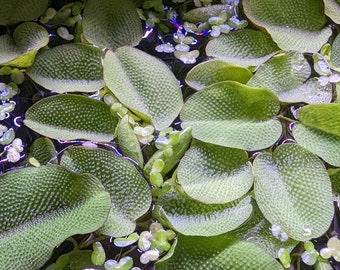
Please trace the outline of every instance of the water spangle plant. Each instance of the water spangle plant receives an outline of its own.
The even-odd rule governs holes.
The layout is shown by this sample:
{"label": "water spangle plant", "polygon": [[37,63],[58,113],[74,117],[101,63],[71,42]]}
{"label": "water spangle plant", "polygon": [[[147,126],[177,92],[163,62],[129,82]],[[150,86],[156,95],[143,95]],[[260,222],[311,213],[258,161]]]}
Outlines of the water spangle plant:
{"label": "water spangle plant", "polygon": [[[339,228],[340,160],[340,120],[339,90],[340,74],[339,1],[323,0],[286,1],[280,5],[274,0],[194,0],[133,0],[42,1],[0,0],[0,146],[0,162],[4,167],[0,179],[0,269],[94,269],[98,270],[185,269],[308,269],[334,269],[340,260]],[[32,102],[17,116],[22,103],[20,97]],[[19,130],[24,127],[28,135],[23,137]]]}

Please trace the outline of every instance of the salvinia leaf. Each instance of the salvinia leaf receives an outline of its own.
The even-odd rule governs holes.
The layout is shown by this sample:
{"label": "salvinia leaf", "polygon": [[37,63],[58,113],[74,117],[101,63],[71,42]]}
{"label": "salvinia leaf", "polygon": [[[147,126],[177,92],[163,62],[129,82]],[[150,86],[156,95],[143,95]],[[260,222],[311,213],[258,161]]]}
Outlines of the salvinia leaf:
{"label": "salvinia leaf", "polygon": [[155,208],[152,214],[163,224],[165,224],[179,233],[187,235],[208,236],[218,235],[235,229],[247,220],[251,214],[252,210],[251,200],[249,196],[226,204],[205,204],[195,200],[187,196],[174,191],[170,191],[157,199]]}
{"label": "salvinia leaf", "polygon": [[178,82],[176,78],[166,65],[154,57],[140,50],[130,47],[120,47],[115,52],[107,51],[104,60],[104,79],[107,85],[120,102],[126,106],[145,120],[152,122],[157,130],[161,130],[169,126],[179,113],[183,104],[182,93]]}
{"label": "salvinia leaf", "polygon": [[333,209],[331,183],[323,162],[316,156],[304,148],[296,144],[286,144],[278,146],[272,154],[266,153],[256,157],[253,164],[253,168],[255,176],[254,189],[256,200],[260,209],[263,214],[273,225],[277,225],[290,237],[296,240],[305,241],[318,237],[325,233],[329,227],[333,217]]}
{"label": "salvinia leaf", "polygon": [[14,66],[24,68],[31,66],[35,57],[35,56],[39,49],[47,45],[49,41],[49,35],[46,29],[38,24],[33,22],[26,22],[21,24],[15,29],[13,33],[13,37],[6,35],[0,36],[0,64]]}
{"label": "salvinia leaf", "polygon": [[265,270],[283,270],[281,264],[263,250],[254,244],[246,241],[241,241],[233,235],[226,234],[224,235],[209,237],[190,236],[178,235],[178,241],[174,253],[169,259],[157,262],[155,266],[157,270],[187,269],[188,270],[202,269],[213,270],[234,269]]}
{"label": "salvinia leaf", "polygon": [[253,76],[250,70],[244,67],[237,66],[227,62],[220,60],[210,60],[197,65],[189,71],[187,75],[185,80],[187,84],[191,87],[196,90],[201,90],[206,87],[214,83],[230,80],[235,81],[246,84],[248,80]]}
{"label": "salvinia leaf", "polygon": [[318,51],[324,43],[326,43],[333,31],[328,27],[324,27],[326,21],[326,17],[324,13],[324,4],[322,0],[304,0],[298,1],[290,0],[278,5],[277,0],[262,0],[258,1],[248,0],[244,0],[242,3],[245,15],[255,24],[266,29],[280,48],[287,51],[294,50],[303,52],[308,51]]}
{"label": "salvinia leaf", "polygon": [[274,55],[280,48],[273,41],[269,35],[261,31],[247,29],[232,32],[227,34],[223,34],[209,41],[206,47],[206,55],[238,65],[247,67],[248,66],[256,66],[264,62]]}
{"label": "salvinia leaf", "polygon": [[34,19],[38,17],[44,13],[48,6],[49,2],[48,0],[10,0],[12,1],[4,0],[0,0],[0,4],[1,8],[0,11],[0,25],[10,25],[15,24],[21,21],[29,21]]}
{"label": "salvinia leaf", "polygon": [[181,113],[182,126],[187,127],[191,126],[193,137],[197,139],[205,142],[233,148],[237,148],[247,150],[257,150],[266,148],[274,144],[281,135],[282,127],[278,120],[273,119],[278,112],[280,107],[279,102],[275,94],[266,89],[250,87],[236,82],[228,81],[214,84],[196,93],[187,100]]}
{"label": "salvinia leaf", "polygon": [[332,185],[332,188],[335,194],[340,194],[340,168],[334,168],[336,169],[330,168],[332,169],[328,169],[328,173],[330,177]]}
{"label": "salvinia leaf", "polygon": [[109,0],[88,0],[85,5],[82,23],[85,38],[90,42],[98,46],[102,46],[114,50],[123,46],[136,46],[142,38],[143,33],[142,28],[142,24],[133,1],[131,0],[117,0],[113,1]]}
{"label": "salvinia leaf", "polygon": [[340,103],[332,103],[330,104],[314,104],[305,106],[298,111],[297,115],[299,122],[293,126],[293,135],[297,143],[314,153],[330,164],[336,166],[340,166]]}
{"label": "salvinia leaf", "polygon": [[338,34],[334,40],[332,46],[330,58],[332,66],[333,66],[338,70],[340,70],[340,34]]}
{"label": "salvinia leaf", "polygon": [[49,162],[50,162],[54,159],[56,159],[56,151],[55,147],[53,143],[49,138],[41,137],[40,137],[33,142],[30,148],[30,157],[35,159],[35,160],[39,162],[40,165],[45,165]]}
{"label": "salvinia leaf", "polygon": [[109,195],[97,178],[88,174],[76,174],[60,166],[53,165],[36,168],[28,168],[9,172],[0,176],[0,269],[38,269],[47,261],[55,247],[72,235],[89,233],[98,229],[104,222],[109,211],[110,203]]}
{"label": "salvinia leaf", "polygon": [[35,82],[48,89],[58,93],[73,92],[93,92],[98,90],[104,86],[103,75],[103,69],[101,63],[102,51],[99,49],[87,44],[65,44],[41,52],[37,54],[34,64],[27,70],[27,73]]}
{"label": "salvinia leaf", "polygon": [[117,136],[118,144],[120,149],[123,154],[124,155],[130,158],[137,163],[140,168],[143,168],[144,161],[139,141],[138,141],[136,136],[134,132],[129,123],[129,119],[128,115],[125,115],[120,121],[117,130]]}
{"label": "salvinia leaf", "polygon": [[84,139],[98,141],[109,141],[113,139],[116,127],[119,119],[110,112],[110,107],[103,102],[85,96],[70,94],[63,94],[45,98],[37,102],[27,110],[24,122],[26,126],[43,135],[55,139],[67,140],[78,139]]}
{"label": "salvinia leaf", "polygon": [[336,24],[340,24],[340,16],[339,18],[340,10],[340,1],[338,0],[324,0],[325,8],[325,14],[333,20]]}
{"label": "salvinia leaf", "polygon": [[199,201],[206,203],[227,203],[239,198],[247,193],[253,184],[253,177],[251,165],[248,162],[248,156],[246,151],[242,150],[204,143],[197,141],[186,153],[180,162],[177,172],[178,183],[187,195]]}
{"label": "salvinia leaf", "polygon": [[228,10],[232,12],[233,12],[233,8],[229,5],[222,5],[214,4],[216,5],[211,5],[209,6],[196,8],[184,13],[183,18],[184,21],[186,21],[194,23],[204,22],[208,21],[209,18],[214,16],[218,16],[222,13],[227,11]]}
{"label": "salvinia leaf", "polygon": [[127,235],[131,233],[135,230],[136,225],[135,220],[147,212],[151,204],[151,193],[147,182],[129,161],[107,150],[96,148],[72,147],[63,154],[61,161],[62,165],[76,172],[85,173],[90,173],[98,178],[110,194],[112,204],[108,218],[104,225],[99,230],[102,234],[118,237]]}

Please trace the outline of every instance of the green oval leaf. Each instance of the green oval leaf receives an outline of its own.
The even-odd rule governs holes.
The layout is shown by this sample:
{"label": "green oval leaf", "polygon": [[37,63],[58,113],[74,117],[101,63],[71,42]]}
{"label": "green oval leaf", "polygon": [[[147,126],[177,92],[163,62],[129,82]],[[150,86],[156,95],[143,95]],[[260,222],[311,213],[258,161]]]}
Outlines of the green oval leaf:
{"label": "green oval leaf", "polygon": [[123,46],[136,46],[142,38],[143,33],[142,28],[142,24],[133,1],[129,0],[117,0],[113,1],[109,0],[88,0],[85,5],[82,23],[85,38],[90,42],[98,46],[102,46],[114,50]]}
{"label": "green oval leaf", "polygon": [[330,58],[331,63],[335,68],[340,69],[340,34],[338,34],[334,40],[332,46]]}
{"label": "green oval leaf", "polygon": [[202,202],[211,204],[216,203],[226,203],[238,199],[247,193],[252,186],[253,182],[252,166],[248,162],[248,155],[246,151],[209,144],[197,141],[186,153],[179,163],[177,174],[178,182],[186,194],[195,199]]}
{"label": "green oval leaf", "polygon": [[319,51],[322,45],[327,42],[328,39],[332,33],[332,30],[328,27],[323,28],[326,22],[326,17],[324,13],[324,4],[322,0],[303,0],[299,1],[289,0],[278,6],[277,0],[263,0],[259,1],[247,0],[242,1],[244,14],[255,24],[266,29],[280,48],[287,51],[294,50],[303,52],[308,51]]}
{"label": "green oval leaf", "polygon": [[25,22],[16,27],[13,33],[13,38],[9,37],[11,36],[4,35],[0,37],[0,64],[4,64],[23,68],[31,66],[34,60],[35,56],[39,49],[47,45],[49,41],[49,35],[46,29],[38,24],[33,22]]}
{"label": "green oval leaf", "polygon": [[279,146],[272,154],[266,153],[256,157],[253,164],[253,168],[255,176],[254,189],[256,200],[260,209],[263,214],[272,224],[277,225],[292,238],[301,241],[306,241],[320,236],[326,232],[330,225],[334,213],[332,199],[332,193],[330,180],[324,165],[319,158],[304,148],[296,144],[285,144]]}
{"label": "green oval leaf", "polygon": [[30,157],[32,157],[38,161],[40,165],[45,165],[49,162],[50,162],[57,157],[55,147],[53,143],[50,139],[43,137],[36,139],[33,143],[30,148]]}
{"label": "green oval leaf", "polygon": [[340,1],[338,0],[323,0],[325,5],[325,14],[333,20],[336,24],[340,24],[340,16],[339,18],[340,10]]}
{"label": "green oval leaf", "polygon": [[226,234],[225,235],[210,237],[198,237],[179,235],[178,238],[178,243],[172,256],[168,259],[163,261],[157,262],[155,266],[157,270],[188,269],[204,269],[209,270],[224,269],[271,270],[283,270],[283,267],[275,259],[270,256],[263,250],[254,244],[249,242],[239,240],[233,235]]}
{"label": "green oval leaf", "polygon": [[205,62],[204,62],[197,65],[189,71],[187,75],[185,80],[188,85],[196,90],[201,90],[206,87],[214,83],[230,80],[235,81],[246,84],[248,80],[253,76],[250,70],[246,68],[234,65],[230,63],[220,60],[210,60]]}
{"label": "green oval leaf", "polygon": [[156,129],[160,130],[169,126],[179,113],[183,104],[182,94],[177,79],[164,63],[152,56],[135,48],[129,47],[122,47],[113,52],[108,50],[104,59],[104,78],[107,85],[116,97],[126,106],[147,121],[152,121]]}
{"label": "green oval leaf", "polygon": [[109,193],[112,201],[110,212],[108,218],[103,226],[99,230],[102,234],[118,237],[127,235],[131,233],[135,230],[136,225],[135,221],[149,210],[151,202],[151,192],[147,182],[130,162],[107,150],[96,148],[72,147],[63,154],[61,161],[62,165],[76,172],[83,173],[90,173],[98,178]]}
{"label": "green oval leaf", "polygon": [[194,23],[204,22],[208,21],[209,18],[215,16],[219,16],[219,15],[227,10],[230,10],[231,6],[229,5],[220,5],[216,4],[214,5],[210,5],[210,6],[195,8],[183,14],[183,20],[188,21]]}
{"label": "green oval leaf", "polygon": [[0,25],[10,25],[15,24],[21,21],[29,21],[34,19],[38,17],[44,13],[48,6],[49,2],[48,0],[10,0],[12,1],[4,0],[0,0],[0,4],[1,8],[0,11]]}
{"label": "green oval leaf", "polygon": [[93,92],[98,90],[104,86],[103,75],[103,69],[101,63],[102,51],[99,49],[89,45],[83,44],[65,44],[40,52],[36,57],[34,64],[27,70],[27,74],[37,83],[46,88],[54,91],[58,93],[71,92]]}
{"label": "green oval leaf", "polygon": [[206,52],[207,56],[215,57],[215,58],[230,62],[236,65],[245,66],[256,66],[264,62],[274,55],[279,49],[273,41],[269,35],[263,32],[254,30],[247,29],[232,32],[227,34],[223,34],[218,37],[213,39],[209,41],[206,47]]}
{"label": "green oval leaf", "polygon": [[336,166],[340,166],[340,113],[340,103],[333,103],[331,104],[317,104],[305,106],[298,111],[298,116],[299,123],[295,124],[293,128],[293,135],[296,141],[301,145],[312,152],[317,155],[330,164]]}
{"label": "green oval leaf", "polygon": [[110,202],[109,195],[101,184],[98,179],[90,175],[75,174],[60,166],[44,166],[37,168],[30,168],[15,170],[0,176],[0,248],[0,265],[2,269],[38,269],[47,261],[55,247],[72,235],[89,233],[98,229],[104,222],[109,211]]}
{"label": "green oval leaf", "polygon": [[43,135],[51,138],[64,140],[83,139],[98,141],[109,141],[113,139],[116,127],[119,119],[110,112],[110,107],[103,102],[80,95],[64,94],[62,95],[57,95],[46,98],[39,101],[29,108],[26,113],[24,122],[26,126]]}
{"label": "green oval leaf", "polygon": [[188,196],[182,195],[176,192],[170,191],[157,199],[155,208],[153,214],[157,219],[171,228],[180,233],[186,235],[212,236],[228,232],[238,227],[248,219],[252,211],[252,207],[249,196],[226,204],[207,204],[194,200]]}
{"label": "green oval leaf", "polygon": [[181,113],[182,126],[185,127],[191,126],[193,137],[202,141],[223,146],[248,150],[257,150],[269,147],[277,141],[281,134],[282,127],[279,121],[272,119],[280,109],[279,101],[275,94],[268,90],[260,88],[254,88],[235,82],[228,81],[214,84],[195,94],[189,98],[185,104]]}

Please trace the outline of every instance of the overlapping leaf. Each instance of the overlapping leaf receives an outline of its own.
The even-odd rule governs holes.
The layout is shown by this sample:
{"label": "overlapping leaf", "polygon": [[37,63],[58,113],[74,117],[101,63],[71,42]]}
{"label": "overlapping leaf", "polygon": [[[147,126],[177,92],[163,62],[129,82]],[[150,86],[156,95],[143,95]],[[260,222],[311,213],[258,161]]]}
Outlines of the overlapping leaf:
{"label": "overlapping leaf", "polygon": [[13,33],[13,37],[6,35],[0,36],[0,64],[4,64],[23,68],[31,66],[33,62],[35,56],[39,49],[47,45],[49,41],[49,38],[47,30],[38,24],[33,22],[26,22],[21,24],[15,29]]}
{"label": "overlapping leaf", "polygon": [[255,24],[266,29],[273,39],[279,46],[282,50],[294,50],[303,52],[306,51],[318,51],[324,43],[326,43],[332,32],[329,27],[324,27],[326,21],[326,17],[324,13],[324,4],[322,0],[304,0],[298,1],[290,0],[278,5],[276,0],[262,0],[258,1],[250,0],[244,0],[242,3],[245,15]]}
{"label": "overlapping leaf", "polygon": [[139,50],[131,47],[121,47],[114,52],[110,51],[107,52],[104,59],[104,78],[107,85],[113,93],[122,103],[147,121],[151,121],[158,130],[168,127],[177,116],[183,105],[182,93],[177,80],[174,75],[165,64],[154,57]]}
{"label": "overlapping leaf", "polygon": [[53,143],[50,139],[44,137],[40,137],[33,142],[30,148],[30,157],[34,158],[35,160],[39,162],[40,165],[45,165],[53,160],[57,158],[57,153],[55,147]]}
{"label": "overlapping leaf", "polygon": [[229,5],[220,5],[216,4],[214,5],[207,6],[205,7],[201,7],[193,9],[190,10],[183,15],[183,20],[188,21],[194,23],[196,23],[208,21],[209,18],[214,16],[218,16],[222,13],[233,8]]}
{"label": "overlapping leaf", "polygon": [[253,184],[253,178],[252,169],[248,162],[248,156],[246,151],[209,144],[197,141],[186,153],[179,163],[177,174],[178,181],[185,193],[197,200],[206,203],[226,203],[239,198],[247,193]]}
{"label": "overlapping leaf", "polygon": [[21,21],[27,21],[32,20],[38,17],[43,14],[43,12],[47,9],[49,1],[47,0],[10,0],[12,1],[4,0],[0,0],[0,7],[1,5],[0,14],[0,25],[8,25],[15,24]]}
{"label": "overlapping leaf", "polygon": [[206,47],[206,54],[213,57],[238,65],[247,67],[248,66],[256,66],[264,62],[274,55],[279,49],[277,45],[273,41],[269,35],[264,32],[253,30],[247,29],[237,31],[224,35],[222,35],[209,41]]}
{"label": "overlapping leaf", "polygon": [[335,68],[340,69],[340,35],[338,34],[334,40],[332,46],[331,54],[330,57],[331,63]]}
{"label": "overlapping leaf", "polygon": [[147,182],[130,162],[107,150],[96,148],[94,149],[82,147],[74,147],[67,150],[63,155],[61,161],[61,165],[65,166],[70,169],[76,172],[86,173],[90,173],[98,178],[110,194],[111,200],[111,209],[107,220],[103,226],[99,231],[104,234],[117,237],[127,235],[131,233],[135,230],[136,225],[135,220],[147,212],[151,203],[151,193]]}
{"label": "overlapping leaf", "polygon": [[43,135],[51,138],[64,140],[83,139],[98,141],[109,141],[113,139],[116,127],[119,119],[110,112],[110,107],[103,102],[80,95],[68,94],[64,95],[56,95],[41,100],[36,103],[27,110],[24,122],[26,126]]}
{"label": "overlapping leaf", "polygon": [[285,233],[290,237],[296,240],[303,241],[318,237],[325,233],[329,227],[333,217],[333,209],[331,185],[330,180],[324,165],[318,157],[297,144],[285,144],[280,146],[271,154],[268,153],[257,156],[254,161],[253,168],[255,176],[254,189],[256,200],[260,209],[263,214],[272,224],[280,226]]}
{"label": "overlapping leaf", "polygon": [[298,111],[298,117],[299,123],[295,124],[293,128],[293,135],[296,141],[301,145],[314,153],[327,162],[335,166],[340,166],[340,104],[336,103],[330,104],[318,104],[305,106]]}
{"label": "overlapping leaf", "polygon": [[195,200],[187,196],[174,191],[170,191],[157,199],[155,208],[153,212],[154,216],[160,221],[178,232],[185,235],[212,236],[222,234],[237,228],[248,219],[252,211],[252,207],[249,196],[226,204],[205,204]]}
{"label": "overlapping leaf", "polygon": [[36,57],[34,64],[27,70],[27,74],[36,82],[42,86],[57,93],[74,92],[93,92],[98,90],[104,86],[103,75],[103,69],[101,63],[102,51],[99,49],[87,44],[65,44],[40,52]]}
{"label": "overlapping leaf", "polygon": [[189,71],[187,75],[185,80],[188,85],[196,90],[201,90],[206,87],[214,83],[230,80],[235,81],[246,84],[252,76],[252,74],[249,69],[231,64],[227,62],[220,60],[210,60],[197,65]]}
{"label": "overlapping leaf", "polygon": [[340,24],[340,16],[339,18],[340,10],[340,1],[338,0],[323,0],[325,5],[325,14],[332,19],[335,23]]}
{"label": "overlapping leaf", "polygon": [[60,166],[44,166],[37,168],[28,168],[20,170],[15,170],[0,176],[0,269],[38,269],[48,260],[54,248],[67,238],[76,234],[84,234],[97,230],[104,222],[109,211],[110,203],[109,195],[97,178],[88,174],[75,174]]}
{"label": "overlapping leaf", "polygon": [[247,150],[257,150],[269,147],[277,141],[281,134],[282,126],[278,120],[273,119],[279,110],[279,101],[273,92],[265,89],[249,87],[236,82],[228,81],[214,84],[195,94],[189,98],[185,104],[181,113],[182,127],[192,126],[193,137],[199,140],[210,143],[233,148],[237,148]]}
{"label": "overlapping leaf", "polygon": [[133,1],[129,0],[117,0],[113,1],[109,0],[90,0],[86,2],[83,17],[82,24],[85,37],[88,41],[98,46],[102,46],[114,50],[123,46],[136,46],[142,38],[143,31],[142,30],[142,24]]}
{"label": "overlapping leaf", "polygon": [[174,254],[169,259],[156,263],[156,270],[188,269],[186,270],[206,269],[208,270],[225,269],[274,270],[283,270],[283,267],[272,257],[263,250],[254,244],[246,241],[241,241],[232,235],[226,234],[226,235],[211,237],[197,237],[178,235],[178,242]]}

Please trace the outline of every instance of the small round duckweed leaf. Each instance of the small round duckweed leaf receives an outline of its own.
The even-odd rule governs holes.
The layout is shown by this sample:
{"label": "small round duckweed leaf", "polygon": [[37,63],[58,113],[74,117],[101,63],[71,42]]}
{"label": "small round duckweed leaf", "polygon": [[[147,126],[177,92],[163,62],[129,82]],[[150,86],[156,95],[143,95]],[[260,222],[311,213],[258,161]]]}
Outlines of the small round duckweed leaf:
{"label": "small round duckweed leaf", "polygon": [[34,60],[35,56],[39,49],[47,45],[49,41],[49,35],[46,29],[38,24],[33,22],[25,22],[16,27],[13,33],[13,38],[9,36],[5,35],[0,37],[0,64],[4,64],[24,68],[31,66]]}
{"label": "small round duckweed leaf", "polygon": [[279,49],[268,34],[261,31],[247,29],[245,30],[241,30],[222,35],[209,41],[206,47],[206,55],[238,65],[246,67],[251,66],[256,66],[264,62],[274,55]]}
{"label": "small round duckweed leaf", "polygon": [[123,104],[147,121],[151,120],[157,130],[161,130],[169,126],[178,115],[182,107],[183,101],[181,90],[178,82],[176,78],[166,65],[156,58],[140,50],[130,47],[120,47],[115,52],[107,51],[104,60],[104,80],[112,92],[119,100]]}
{"label": "small round duckweed leaf", "polygon": [[232,81],[236,81],[241,83],[246,84],[248,80],[253,76],[249,69],[243,67],[237,66],[227,62],[220,60],[210,60],[205,62],[204,62],[197,65],[189,71],[187,75],[185,80],[187,84],[191,87],[196,90],[201,90],[206,87],[214,83],[231,80]]}
{"label": "small round duckweed leaf", "polygon": [[54,91],[58,93],[71,92],[93,92],[98,90],[104,86],[103,75],[103,69],[101,64],[102,50],[86,44],[64,44],[41,52],[37,54],[34,64],[27,70],[27,74],[37,83],[46,88]]}
{"label": "small round duckweed leaf", "polygon": [[211,5],[209,6],[192,9],[184,14],[183,16],[183,20],[194,23],[196,23],[208,21],[209,18],[215,16],[219,16],[222,12],[226,12],[228,10],[232,12],[233,12],[233,8],[229,5],[222,5],[214,4],[216,5]]}
{"label": "small round duckweed leaf", "polygon": [[97,178],[88,174],[76,174],[60,166],[52,165],[35,168],[27,168],[19,170],[14,170],[0,176],[0,265],[2,269],[39,269],[47,261],[55,247],[60,244],[67,238],[76,234],[85,234],[97,230],[104,222],[109,211],[110,203],[109,195]]}
{"label": "small round duckweed leaf", "polygon": [[340,34],[338,34],[334,40],[334,41],[332,45],[331,54],[330,56],[331,64],[335,67],[339,69],[340,69]]}
{"label": "small round duckweed leaf", "polygon": [[164,224],[178,232],[185,235],[210,236],[222,234],[235,229],[247,220],[251,214],[252,210],[251,198],[248,196],[242,199],[225,204],[205,204],[195,200],[185,195],[180,194],[174,191],[170,191],[157,199],[153,215]]}
{"label": "small round duckweed leaf", "polygon": [[261,211],[268,221],[274,225],[278,226],[290,237],[296,240],[303,241],[318,237],[325,233],[329,227],[334,213],[332,199],[331,183],[324,165],[318,157],[304,148],[296,144],[285,144],[280,146],[271,154],[268,153],[257,156],[254,161],[253,167],[255,178],[254,185],[254,189],[256,200]]}
{"label": "small round duckweed leaf", "polygon": [[21,21],[29,21],[34,19],[38,17],[44,13],[48,6],[49,2],[48,0],[10,0],[12,1],[4,0],[0,0],[0,4],[1,8],[0,11],[0,25],[10,25],[15,24]]}
{"label": "small round duckweed leaf", "polygon": [[133,1],[129,0],[117,0],[113,1],[109,0],[88,0],[85,5],[82,23],[84,35],[88,41],[98,46],[102,46],[114,50],[123,46],[136,46],[142,38],[143,33],[142,28],[142,24]]}
{"label": "small round duckweed leaf", "polygon": [[182,127],[192,127],[192,133],[194,138],[209,143],[233,148],[237,148],[252,151],[267,148],[276,142],[280,136],[282,131],[282,126],[278,120],[273,119],[280,109],[279,101],[273,92],[262,88],[254,88],[235,82],[228,81],[214,84],[196,93],[187,100],[181,113]]}
{"label": "small round duckweed leaf", "polygon": [[49,162],[56,158],[56,151],[55,147],[53,143],[49,138],[41,137],[34,141],[30,148],[30,157],[34,158],[38,161],[40,165],[45,165]]}
{"label": "small round duckweed leaf", "polygon": [[186,194],[199,201],[210,204],[225,203],[230,202],[239,198],[247,193],[253,184],[253,177],[251,165],[248,162],[248,156],[246,151],[242,150],[204,143],[197,141],[186,153],[179,163],[177,174],[178,182]]}
{"label": "small round duckweed leaf", "polygon": [[340,1],[338,0],[324,0],[325,8],[325,14],[333,20],[336,24],[340,24],[340,16],[339,18],[340,10]]}
{"label": "small round duckweed leaf", "polygon": [[110,112],[110,107],[103,102],[80,95],[68,94],[62,94],[49,97],[41,100],[37,102],[27,110],[24,122],[26,126],[27,126],[38,133],[51,138],[64,140],[83,139],[98,141],[110,141],[113,139],[116,127],[119,119]]}
{"label": "small round duckweed leaf", "polygon": [[98,178],[109,193],[111,198],[111,208],[108,218],[104,224],[99,230],[102,234],[118,237],[124,236],[134,232],[136,225],[135,220],[147,212],[151,204],[151,193],[147,182],[129,161],[107,150],[96,148],[72,147],[64,153],[61,160],[61,164],[73,171],[81,173],[90,173]]}
{"label": "small round duckweed leaf", "polygon": [[324,43],[326,43],[333,31],[328,27],[323,28],[326,22],[326,17],[324,13],[324,4],[322,0],[307,0],[295,1],[293,0],[285,1],[283,5],[277,6],[277,0],[263,0],[259,1],[249,0],[244,0],[242,3],[245,15],[255,24],[266,29],[280,48],[287,51],[294,50],[303,52],[308,51],[318,51]]}
{"label": "small round duckweed leaf", "polygon": [[224,235],[209,237],[190,236],[178,235],[178,241],[174,253],[169,259],[157,262],[155,266],[157,270],[188,269],[186,270],[205,269],[210,270],[223,269],[272,270],[282,270],[284,269],[279,262],[269,255],[262,249],[252,243],[244,241],[240,241],[236,236],[229,234]]}

